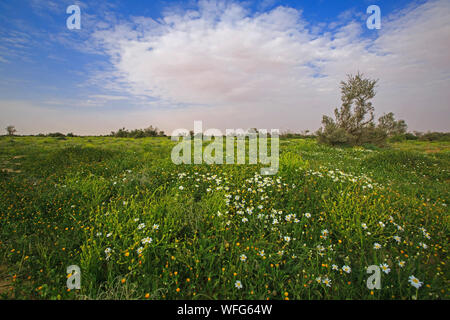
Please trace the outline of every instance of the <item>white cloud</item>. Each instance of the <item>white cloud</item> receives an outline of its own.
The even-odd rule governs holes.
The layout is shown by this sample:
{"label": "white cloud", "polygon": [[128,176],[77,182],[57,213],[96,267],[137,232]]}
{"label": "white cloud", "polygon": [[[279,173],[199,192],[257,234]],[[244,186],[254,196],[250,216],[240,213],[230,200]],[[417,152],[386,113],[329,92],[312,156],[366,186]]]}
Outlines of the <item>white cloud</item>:
{"label": "white cloud", "polygon": [[[133,94],[157,97],[162,103],[190,105],[192,110],[208,110],[201,114],[193,112],[201,120],[226,123],[234,122],[236,126],[266,125],[274,127],[306,128],[315,129],[319,126],[322,113],[332,114],[332,108],[339,104],[339,82],[346,74],[361,71],[381,81],[375,105],[379,112],[393,111],[419,129],[427,129],[423,125],[443,130],[448,129],[448,122],[442,119],[442,112],[448,111],[449,93],[448,89],[450,68],[448,54],[450,39],[450,2],[443,0],[429,2],[417,7],[412,7],[389,17],[384,17],[379,36],[374,40],[364,31],[365,23],[352,21],[331,31],[326,30],[318,35],[308,28],[299,11],[291,8],[278,7],[265,13],[250,14],[240,5],[228,2],[200,1],[198,10],[175,14],[167,13],[161,21],[140,17],[107,30],[95,32],[94,37],[111,58],[114,74],[121,82],[121,86]],[[428,118],[417,118],[410,112],[428,114]],[[227,121],[224,117],[231,117],[234,121]],[[188,115],[185,119],[194,120]]]}
{"label": "white cloud", "polygon": [[[106,7],[104,20],[87,15],[78,50],[106,54],[110,63],[92,76],[83,88],[99,85],[106,89],[85,96],[81,101],[74,99],[26,103],[22,101],[0,101],[2,119],[33,132],[57,131],[83,133],[105,133],[123,126],[130,128],[142,128],[152,124],[168,132],[179,127],[192,128],[193,120],[204,120],[204,127],[228,128],[251,127],[302,130],[319,128],[322,114],[331,114],[340,103],[339,83],[349,73],[360,71],[371,77],[380,79],[378,91],[374,104],[378,113],[393,111],[398,117],[406,120],[412,130],[437,130],[448,131],[450,63],[448,52],[450,45],[450,1],[438,0],[413,5],[389,16],[383,16],[381,31],[365,30],[365,23],[357,12],[349,11],[336,18],[335,23],[310,24],[302,16],[301,11],[285,7],[277,7],[264,13],[250,13],[245,7],[231,2],[215,1],[200,1],[197,10],[170,9],[158,20],[142,17],[132,17],[125,21]],[[21,44],[19,36],[15,38],[18,51]],[[129,104],[133,106],[127,110],[120,106]],[[96,30],[91,37],[88,30]],[[0,59],[9,59],[12,54]],[[58,106],[66,107],[58,111]]]}

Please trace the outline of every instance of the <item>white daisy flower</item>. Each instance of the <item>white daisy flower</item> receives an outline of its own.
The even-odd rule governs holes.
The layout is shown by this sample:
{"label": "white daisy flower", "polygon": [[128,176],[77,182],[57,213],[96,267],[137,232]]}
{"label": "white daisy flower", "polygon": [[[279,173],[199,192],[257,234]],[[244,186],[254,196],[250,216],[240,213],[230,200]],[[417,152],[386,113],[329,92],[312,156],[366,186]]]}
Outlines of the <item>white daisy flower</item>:
{"label": "white daisy flower", "polygon": [[327,278],[326,278],[322,280],[322,283],[326,285],[327,287],[331,287],[331,280]]}
{"label": "white daisy flower", "polygon": [[418,279],[412,275],[409,278],[408,282],[413,286],[418,289],[423,285],[423,282],[419,281],[419,279]]}
{"label": "white daisy flower", "polygon": [[392,270],[390,269],[388,264],[384,263],[385,264],[381,264],[380,267],[384,273],[385,272],[387,274]]}

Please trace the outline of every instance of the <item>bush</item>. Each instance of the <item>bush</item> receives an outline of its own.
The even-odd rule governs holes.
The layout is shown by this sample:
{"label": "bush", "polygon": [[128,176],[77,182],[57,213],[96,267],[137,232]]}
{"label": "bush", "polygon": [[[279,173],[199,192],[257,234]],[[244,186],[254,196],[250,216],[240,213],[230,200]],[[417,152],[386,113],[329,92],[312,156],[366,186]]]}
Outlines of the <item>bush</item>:
{"label": "bush", "polygon": [[405,135],[396,135],[392,137],[389,140],[389,142],[401,142],[406,141]]}
{"label": "bush", "polygon": [[418,140],[418,137],[415,135],[411,133],[407,133],[404,136],[406,141],[407,140]]}
{"label": "bush", "polygon": [[66,136],[62,133],[58,132],[54,133],[50,133],[46,135],[49,137],[64,137]]}
{"label": "bush", "polygon": [[439,132],[427,132],[419,137],[419,140],[426,141],[450,141],[450,134],[449,132],[445,133]]}

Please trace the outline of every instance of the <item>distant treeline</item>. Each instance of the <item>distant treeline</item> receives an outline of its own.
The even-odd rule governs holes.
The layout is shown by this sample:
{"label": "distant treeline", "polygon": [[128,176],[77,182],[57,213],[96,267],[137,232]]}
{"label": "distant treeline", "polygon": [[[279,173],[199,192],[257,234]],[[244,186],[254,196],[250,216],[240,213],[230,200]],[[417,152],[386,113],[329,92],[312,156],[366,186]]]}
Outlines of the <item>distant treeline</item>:
{"label": "distant treeline", "polygon": [[280,138],[289,139],[313,139],[317,138],[317,136],[309,133],[309,130],[306,130],[299,133],[293,132],[289,131],[282,132],[280,135]]}
{"label": "distant treeline", "polygon": [[117,132],[112,131],[110,135],[110,136],[115,137],[124,138],[122,137],[133,138],[155,137],[164,137],[166,136],[164,131],[159,131],[158,128],[151,126],[147,127],[149,128],[143,129],[135,129],[130,131],[124,128],[119,129]]}
{"label": "distant treeline", "polygon": [[450,132],[428,132],[424,133],[422,132],[414,131],[413,133],[409,132],[407,133],[394,136],[389,140],[392,142],[396,142],[408,140],[430,141],[450,141]]}
{"label": "distant treeline", "polygon": [[[450,141],[450,132],[425,132],[414,131],[395,135],[389,138],[389,142],[399,142],[408,140],[429,141]],[[145,129],[139,129],[129,130],[122,128],[117,131],[113,131],[108,135],[98,135],[101,136],[106,136],[122,138],[133,138],[156,137],[167,137],[164,131],[160,131],[155,127],[151,126]],[[289,130],[281,133],[279,138],[286,139],[313,139],[317,138],[317,135],[311,133],[307,130],[297,133]],[[67,137],[78,137],[73,133],[69,133],[65,134],[58,132],[44,134],[42,133],[35,135],[21,135],[24,136],[51,137],[63,139]],[[20,135],[15,135],[16,131],[13,126],[9,126],[8,136],[22,136]],[[253,128],[249,130],[258,133],[257,128]],[[192,130],[189,135],[194,136],[194,132]],[[267,136],[271,136],[269,132]]]}

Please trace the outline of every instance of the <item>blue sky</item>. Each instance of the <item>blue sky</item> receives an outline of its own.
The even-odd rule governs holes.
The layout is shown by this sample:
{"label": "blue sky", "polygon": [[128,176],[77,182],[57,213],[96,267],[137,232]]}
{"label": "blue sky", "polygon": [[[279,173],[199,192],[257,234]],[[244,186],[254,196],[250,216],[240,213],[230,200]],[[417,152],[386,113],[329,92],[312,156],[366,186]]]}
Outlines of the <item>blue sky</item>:
{"label": "blue sky", "polygon": [[[381,81],[375,106],[378,113],[393,111],[400,118],[406,119],[412,130],[448,130],[448,90],[450,70],[447,53],[450,45],[448,22],[450,13],[448,1],[356,1],[352,0],[254,1],[72,1],[7,0],[0,2],[0,125],[4,127],[13,123],[21,134],[57,131],[84,134],[105,134],[120,127],[139,128],[155,125],[168,132],[181,127],[192,128],[194,120],[204,120],[204,127],[231,128],[251,127],[299,130],[315,130],[319,127],[322,114],[330,114],[339,103],[339,82],[346,74],[360,71]],[[66,7],[74,3],[81,7],[81,30],[68,30],[66,26]],[[379,30],[367,30],[367,7],[374,4],[381,8],[383,27]]]}

